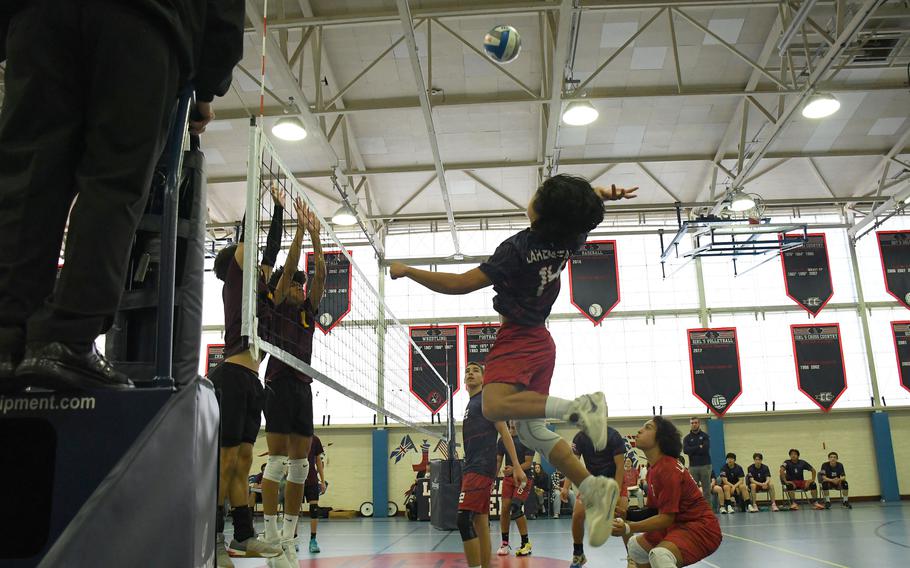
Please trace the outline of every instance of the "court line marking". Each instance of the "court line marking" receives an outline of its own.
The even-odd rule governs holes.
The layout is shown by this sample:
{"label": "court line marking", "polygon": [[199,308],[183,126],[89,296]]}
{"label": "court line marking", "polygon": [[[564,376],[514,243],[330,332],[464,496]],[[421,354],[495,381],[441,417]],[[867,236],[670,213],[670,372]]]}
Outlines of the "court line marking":
{"label": "court line marking", "polygon": [[879,531],[886,526],[893,524],[893,523],[904,522],[902,518],[884,523],[880,525],[875,529],[874,533],[877,537],[890,543],[898,546],[906,548],[910,548],[910,546],[890,539],[886,537],[881,535]]}
{"label": "court line marking", "polygon": [[819,558],[804,554],[780,547],[732,534],[723,531],[723,536],[741,540],[747,542],[789,554],[806,559],[813,560],[837,568],[849,568],[849,567]]}

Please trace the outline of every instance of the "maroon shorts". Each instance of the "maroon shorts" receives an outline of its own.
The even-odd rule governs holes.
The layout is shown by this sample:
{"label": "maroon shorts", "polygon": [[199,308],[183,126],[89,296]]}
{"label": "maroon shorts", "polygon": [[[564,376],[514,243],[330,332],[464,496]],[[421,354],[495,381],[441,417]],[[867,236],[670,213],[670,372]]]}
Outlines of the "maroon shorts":
{"label": "maroon shorts", "polygon": [[791,489],[807,490],[808,489],[816,489],[817,487],[814,481],[808,480],[789,480],[785,482],[785,486],[793,486],[791,487],[786,487],[788,490]]}
{"label": "maroon shorts", "polygon": [[528,390],[548,395],[555,364],[555,343],[545,326],[524,326],[505,322],[499,329],[494,345],[485,360],[484,383],[500,383],[522,385]]}
{"label": "maroon shorts", "polygon": [[685,523],[675,524],[664,530],[643,533],[646,540],[653,548],[663,541],[672,542],[681,552],[684,566],[696,563],[714,553],[721,543],[722,536],[717,518],[706,519]]}
{"label": "maroon shorts", "polygon": [[511,475],[503,477],[501,488],[501,498],[524,502],[533,491],[533,479],[529,477],[526,485],[523,490],[518,486],[515,485],[514,479]]}
{"label": "maroon shorts", "polygon": [[462,477],[461,490],[459,501],[459,510],[470,511],[479,514],[485,515],[489,514],[490,504],[490,500],[494,479],[480,474],[469,472]]}

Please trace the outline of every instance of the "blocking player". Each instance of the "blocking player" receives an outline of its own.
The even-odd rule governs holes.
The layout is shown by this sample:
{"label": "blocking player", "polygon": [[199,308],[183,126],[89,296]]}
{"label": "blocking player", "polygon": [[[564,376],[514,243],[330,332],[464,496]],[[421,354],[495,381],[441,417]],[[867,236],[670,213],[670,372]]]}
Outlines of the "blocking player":
{"label": "blocking player", "polygon": [[825,503],[824,508],[829,510],[831,506],[830,497],[830,489],[839,489],[842,497],[842,508],[852,509],[852,505],[848,502],[848,485],[843,464],[838,461],[839,457],[837,453],[832,451],[828,455],[828,461],[823,464],[819,470],[819,478],[822,484],[822,490]]}
{"label": "blocking player", "polygon": [[722,537],[718,521],[693,478],[678,460],[682,449],[681,435],[672,423],[660,416],[655,416],[642,427],[636,436],[636,447],[644,451],[649,463],[648,480],[648,506],[657,510],[657,514],[639,522],[628,522],[616,518],[613,523],[613,534],[617,536],[643,533],[629,540],[628,548],[629,556],[637,565],[658,568],[673,568],[693,564],[711,555],[720,545]]}
{"label": "blocking player", "polygon": [[[308,456],[314,431],[311,378],[271,355],[266,369],[265,412],[267,441],[269,456],[262,482],[266,542],[283,544],[285,557],[293,566],[297,563],[295,536],[304,489],[310,467]],[[297,212],[297,227],[285,265],[271,274],[266,300],[262,305],[260,320],[267,323],[270,342],[306,363],[311,362],[313,337],[318,307],[325,289],[326,268],[319,235],[321,226],[317,215],[299,200],[295,205]],[[315,277],[306,291],[306,274],[297,270],[304,231],[308,232],[314,249]],[[280,482],[286,474],[287,479],[283,525],[280,531],[278,525],[278,491]]]}
{"label": "blocking player", "polygon": [[455,295],[464,294],[492,285],[496,294],[493,303],[503,322],[487,360],[483,401],[484,415],[491,420],[518,419],[518,433],[523,443],[545,457],[568,477],[584,494],[590,545],[601,546],[610,535],[610,525],[620,490],[614,480],[590,475],[563,439],[545,427],[544,418],[568,420],[587,433],[598,450],[607,445],[607,406],[603,393],[584,395],[572,401],[548,395],[555,362],[555,345],[544,323],[560,290],[560,275],[571,257],[586,241],[587,234],[602,222],[604,214],[603,200],[634,199],[636,188],[594,188],[583,178],[560,174],[544,181],[531,199],[526,211],[532,226],[514,235],[499,245],[493,255],[479,267],[461,274],[424,271],[395,262],[390,266],[392,279],[407,277],[436,292]]}
{"label": "blocking player", "polygon": [[[626,446],[623,437],[613,427],[608,427],[608,443],[606,449],[599,451],[595,450],[589,436],[582,432],[577,433],[572,442],[572,450],[575,455],[582,458],[587,469],[592,475],[612,478],[620,485],[621,491],[620,503],[616,508],[615,514],[619,517],[625,517],[628,500],[628,490],[624,481],[625,471],[624,467]],[[583,500],[576,497],[572,519],[573,556],[570,568],[580,568],[587,563],[583,546],[585,511]],[[561,497],[568,494],[570,482],[565,479],[561,492]]]}
{"label": "blocking player", "polygon": [[[508,436],[501,436],[497,445],[497,457],[496,472],[502,471],[503,475],[501,491],[501,503],[500,524],[502,536],[502,542],[497,554],[504,557],[510,553],[509,537],[511,520],[515,520],[521,539],[521,544],[515,556],[529,556],[532,551],[532,546],[529,540],[527,521],[524,510],[524,506],[528,496],[533,494],[533,478],[528,476],[526,484],[515,484],[513,476],[514,469],[518,468],[527,476],[532,466],[533,457],[535,452],[520,442],[514,422],[509,422],[508,429]],[[517,460],[513,460],[507,451],[505,443],[506,439],[511,439],[515,449]]]}
{"label": "blocking player", "polygon": [[[463,426],[463,440],[465,456],[457,522],[469,568],[490,568],[491,548],[489,525],[490,497],[496,473],[497,431],[503,438],[506,451],[513,463],[518,461],[515,445],[504,422],[493,423],[485,418],[482,412],[483,366],[473,362],[465,367],[465,384],[471,398],[467,406]],[[527,477],[522,468],[514,468],[510,477],[516,486],[520,487],[527,483]]]}

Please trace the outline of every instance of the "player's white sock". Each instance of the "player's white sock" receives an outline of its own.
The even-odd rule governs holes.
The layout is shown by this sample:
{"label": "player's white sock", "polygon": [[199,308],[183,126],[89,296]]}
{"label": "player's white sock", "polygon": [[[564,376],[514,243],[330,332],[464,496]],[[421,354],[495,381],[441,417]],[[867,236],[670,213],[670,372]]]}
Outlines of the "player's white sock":
{"label": "player's white sock", "polygon": [[567,400],[552,396],[548,396],[545,407],[545,414],[546,418],[557,419],[564,419],[565,415],[570,412],[573,401]]}
{"label": "player's white sock", "polygon": [[282,531],[282,540],[286,540],[293,539],[296,532],[299,517],[286,514],[284,516],[284,521]]}
{"label": "player's white sock", "polygon": [[268,542],[277,542],[279,534],[278,529],[278,519],[277,515],[264,515],[265,531],[265,537]]}

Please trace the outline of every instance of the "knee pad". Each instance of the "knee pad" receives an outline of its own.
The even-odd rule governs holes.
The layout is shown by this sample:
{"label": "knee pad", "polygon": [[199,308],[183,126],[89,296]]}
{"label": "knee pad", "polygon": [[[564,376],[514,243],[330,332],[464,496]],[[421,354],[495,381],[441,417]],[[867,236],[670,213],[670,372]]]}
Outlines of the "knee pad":
{"label": "knee pad", "polygon": [[524,516],[524,503],[520,501],[513,500],[510,507],[510,517],[512,520],[516,520]]}
{"label": "knee pad", "polygon": [[266,467],[263,473],[263,478],[277,483],[281,482],[285,474],[287,465],[287,456],[269,455]]}
{"label": "knee pad", "polygon": [[629,541],[627,547],[628,557],[635,563],[640,565],[649,563],[649,553],[639,544],[637,536],[633,536]]}
{"label": "knee pad", "polygon": [[310,518],[313,519],[318,519],[319,517],[319,506],[316,504],[310,504],[309,507]]}
{"label": "knee pad", "polygon": [[307,458],[303,458],[301,459],[293,459],[288,462],[288,482],[302,485],[305,483],[309,470],[309,463]]}
{"label": "knee pad", "polygon": [[674,554],[669,550],[665,548],[655,547],[648,554],[648,559],[652,568],[677,568],[677,560]]}
{"label": "knee pad", "polygon": [[473,523],[475,513],[471,511],[459,510],[457,514],[457,524],[463,543],[478,538]]}
{"label": "knee pad", "polygon": [[841,482],[840,489],[844,490],[848,490],[848,484],[847,480],[845,480]]}
{"label": "knee pad", "polygon": [[548,458],[552,450],[561,439],[559,435],[547,429],[545,421],[541,419],[536,419],[532,420],[519,420],[517,429],[520,441],[527,447],[539,452],[546,458]]}

